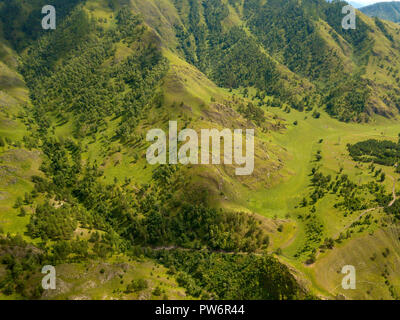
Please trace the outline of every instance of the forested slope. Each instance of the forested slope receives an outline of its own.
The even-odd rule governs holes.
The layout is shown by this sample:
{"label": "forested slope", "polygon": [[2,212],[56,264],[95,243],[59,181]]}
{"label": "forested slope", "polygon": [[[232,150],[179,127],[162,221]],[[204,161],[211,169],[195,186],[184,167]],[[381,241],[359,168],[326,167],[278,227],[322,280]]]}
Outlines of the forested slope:
{"label": "forested slope", "polygon": [[[0,3],[1,30],[0,55],[0,177],[1,189],[0,290],[5,297],[100,299],[111,298],[304,299],[316,294],[331,298],[338,293],[332,274],[324,275],[324,269],[309,271],[335,256],[356,258],[347,252],[356,252],[354,230],[361,225],[356,233],[368,232],[370,241],[381,251],[380,240],[393,246],[382,229],[393,224],[365,214],[371,209],[391,211],[392,183],[386,179],[385,168],[362,170],[364,156],[348,157],[347,150],[361,152],[350,145],[366,137],[393,135],[399,110],[400,29],[396,24],[368,17],[357,11],[357,29],[345,30],[341,27],[343,2],[316,0],[145,0],[57,1],[57,30],[42,30],[38,13],[45,2],[41,0],[30,1],[8,0]],[[255,130],[255,170],[251,176],[237,177],[233,165],[170,165],[152,166],[146,162],[146,133],[153,128],[167,129],[170,120],[178,120],[178,128],[251,128]],[[61,266],[61,290],[50,295],[39,287],[40,267],[45,264]],[[391,297],[396,295],[387,273],[384,264],[378,267],[384,274]],[[77,274],[83,270],[89,282],[82,283],[68,273]],[[359,263],[372,263],[368,256]],[[377,230],[380,238],[376,240],[372,234]],[[389,164],[393,166],[397,159],[394,155]],[[104,285],[103,276],[111,281]]]}
{"label": "forested slope", "polygon": [[[211,207],[207,187],[191,182],[189,169],[178,166],[149,167],[143,156],[148,146],[144,139],[146,131],[157,124],[163,125],[173,111],[190,122],[185,114],[174,106],[166,105],[170,94],[166,91],[172,77],[170,62],[163,56],[160,37],[141,21],[141,17],[129,7],[117,2],[84,1],[62,8],[56,31],[47,33],[28,31],[26,26],[37,23],[36,17],[26,20],[25,12],[36,12],[42,2],[20,3],[9,1],[0,8],[4,14],[13,5],[13,27],[4,31],[5,44],[12,46],[16,52],[9,51],[20,61],[14,65],[14,74],[27,94],[22,101],[18,101],[18,119],[25,131],[23,135],[2,145],[3,160],[9,152],[29,152],[36,155],[35,163],[24,176],[26,187],[22,192],[7,193],[6,209],[9,220],[2,226],[1,247],[1,290],[5,296],[36,298],[49,298],[36,281],[42,264],[62,265],[63,270],[74,270],[80,265],[103,260],[102,268],[88,268],[88,278],[93,278],[95,272],[113,272],[117,255],[125,269],[134,268],[145,260],[156,265],[160,263],[172,268],[169,273],[191,296],[202,297],[257,299],[265,298],[294,299],[305,294],[286,267],[265,252],[269,242],[268,234],[260,227],[260,219],[250,214],[227,210],[218,210]],[[260,279],[250,282],[245,275],[239,286],[250,285],[241,292],[236,292],[237,284],[233,283],[228,287],[206,281],[194,282],[195,269],[203,270],[207,259],[216,259],[228,269],[234,265],[248,267],[249,273],[258,272]],[[120,292],[119,298],[138,297],[131,292],[150,292],[149,298],[158,298],[163,291],[165,296],[176,297],[176,292],[170,288],[169,277],[160,281],[150,277],[146,281],[154,286],[157,282],[163,289],[139,285],[134,278],[131,284],[113,282],[114,292],[106,291],[106,295],[114,297]],[[77,297],[77,284],[63,274],[64,289],[52,297]],[[158,253],[160,248],[173,246],[180,250],[194,250],[184,259],[172,252]],[[220,276],[237,278],[242,273],[240,267]],[[274,291],[266,286],[276,277],[280,278]],[[82,296],[98,297],[98,293],[83,289]],[[219,89],[210,82],[210,91],[219,94]],[[233,255],[236,251],[246,253],[246,259]],[[194,253],[202,249],[202,257],[196,258]],[[260,269],[256,266],[268,262],[268,267]],[[4,117],[13,118],[4,108]],[[8,167],[2,167],[2,173],[7,172]],[[257,251],[262,257],[250,254]],[[213,251],[222,251],[214,257]],[[180,109],[185,105],[178,100]],[[256,293],[249,288],[259,288]],[[28,255],[33,250],[36,255]]]}
{"label": "forested slope", "polygon": [[[369,18],[357,11],[357,19],[356,30],[344,30],[341,25],[344,15],[340,12],[347,3],[338,1],[330,3],[323,1],[264,1],[259,0],[241,1],[174,1],[149,1],[145,4],[133,1],[135,7],[142,12],[146,21],[166,40],[164,44],[173,50],[176,50],[218,84],[225,87],[253,86],[266,94],[271,94],[295,108],[302,109],[311,105],[325,105],[326,110],[333,116],[343,121],[367,121],[370,115],[377,113],[390,116],[398,113],[398,102],[396,97],[399,87],[396,58],[398,51],[396,47],[399,29],[396,25]],[[175,38],[171,33],[171,27],[175,28]],[[349,96],[349,88],[357,94]]]}

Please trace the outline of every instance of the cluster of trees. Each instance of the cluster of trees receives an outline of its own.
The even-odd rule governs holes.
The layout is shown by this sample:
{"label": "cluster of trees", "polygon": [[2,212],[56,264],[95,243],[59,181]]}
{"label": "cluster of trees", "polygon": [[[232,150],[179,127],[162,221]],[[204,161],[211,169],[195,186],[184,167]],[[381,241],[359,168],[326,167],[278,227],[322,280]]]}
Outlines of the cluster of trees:
{"label": "cluster of trees", "polygon": [[138,279],[136,280],[132,280],[127,286],[125,293],[128,293],[139,292],[148,288],[148,282],[144,279]]}
{"label": "cluster of trees", "polygon": [[[289,83],[290,90],[283,84],[287,77],[279,71],[274,61],[276,60],[288,67],[292,71],[313,81],[317,88],[316,92],[310,92],[309,96],[324,97],[322,101],[328,113],[342,121],[365,121],[367,117],[365,112],[370,90],[367,83],[359,77],[355,78],[347,72],[338,54],[330,48],[317,26],[317,21],[323,19],[337,32],[330,35],[341,45],[338,33],[349,43],[356,57],[355,63],[362,66],[367,63],[371,52],[370,48],[371,40],[368,34],[370,28],[361,20],[357,22],[357,30],[345,30],[341,27],[342,9],[347,3],[340,1],[329,2],[318,0],[301,3],[295,0],[284,1],[272,0],[265,2],[250,0],[244,2],[231,0],[230,4],[236,9],[252,33],[251,37],[240,27],[223,26],[223,22],[229,15],[227,4],[217,0],[199,2],[191,0],[187,2],[188,9],[183,1],[174,1],[185,24],[175,26],[181,49],[188,61],[195,65],[221,86],[236,88],[240,86],[252,86],[278,98],[299,110],[303,110],[305,106],[301,92],[295,88],[296,80]],[[377,26],[385,31],[384,25],[377,22]],[[199,6],[203,4],[203,11]],[[203,13],[204,19],[200,19]]]}
{"label": "cluster of trees", "polygon": [[244,104],[240,104],[238,108],[238,112],[243,115],[246,119],[250,120],[257,124],[258,126],[262,126],[262,125],[265,121],[266,120],[264,112],[261,108],[256,106],[255,107],[253,103],[248,103],[246,107]]}
{"label": "cluster of trees", "polygon": [[[261,51],[256,41],[247,35],[241,27],[233,27],[227,30],[222,27],[222,22],[229,14],[229,10],[226,4],[218,0],[202,1],[205,23],[201,22],[200,15],[201,9],[196,1],[191,0],[189,14],[182,19],[188,23],[184,26],[175,26],[176,32],[180,47],[188,61],[195,65],[219,85],[230,88],[236,88],[240,86],[249,87],[253,86],[270,94],[280,94],[282,88],[279,84],[279,73],[273,60]],[[182,3],[181,1],[174,1],[182,16],[186,13],[183,9],[179,10]]]}
{"label": "cluster of trees", "polygon": [[[243,13],[252,32],[269,53],[289,67],[289,69],[310,79],[315,80],[320,89],[324,90],[327,83],[335,83],[343,80],[347,73],[340,59],[334,51],[329,49],[325,40],[318,30],[316,21],[320,19],[325,21],[352,46],[359,59],[356,63],[365,64],[368,60],[368,45],[371,41],[368,36],[369,27],[362,21],[357,20],[357,30],[343,30],[341,22],[343,18],[342,9],[347,4],[343,1],[335,1],[329,2],[320,0],[301,2],[294,0],[282,2],[278,0],[271,0],[267,2],[261,2],[257,0],[244,1],[243,8]],[[335,33],[331,33],[332,37],[339,43],[340,41]],[[238,1],[231,1],[234,6],[241,5]]]}
{"label": "cluster of trees", "polygon": [[170,272],[176,274],[177,280],[180,285],[186,288],[187,292],[194,297],[235,300],[277,300],[282,299],[286,300],[304,297],[304,294],[294,278],[286,266],[280,263],[274,258],[268,255],[239,255],[219,253],[214,253],[207,251],[190,252],[174,250],[170,251],[163,250],[156,255],[158,260],[170,269]]}
{"label": "cluster of trees", "polygon": [[[295,298],[297,285],[283,265],[267,256],[261,257],[242,255],[234,256],[232,252],[250,253],[268,248],[269,239],[256,218],[246,213],[237,213],[209,208],[207,191],[191,183],[183,169],[176,166],[160,166],[154,170],[151,183],[137,186],[127,179],[124,185],[116,180],[111,184],[104,183],[103,174],[96,162],[82,161],[83,141],[87,135],[94,135],[105,125],[105,117],[121,118],[121,123],[112,138],[127,143],[132,139],[134,130],[146,108],[156,108],[162,105],[162,93],[158,89],[169,65],[162,56],[157,40],[126,7],[116,15],[115,22],[109,28],[92,19],[79,7],[58,24],[56,30],[41,37],[25,50],[22,61],[21,71],[30,90],[33,107],[29,110],[35,117],[29,123],[32,135],[25,138],[29,145],[42,150],[43,162],[40,168],[45,175],[33,177],[34,190],[25,197],[25,204],[31,205],[30,220],[27,230],[30,237],[41,240],[40,248],[47,263],[54,264],[96,258],[104,259],[116,253],[141,254],[143,247],[166,246],[172,245],[192,249],[207,249],[230,252],[221,255],[221,263],[235,256],[242,269],[235,274],[243,273],[240,285],[235,284],[234,288],[241,287],[243,298]],[[237,76],[248,85],[258,85],[263,92],[273,71],[272,62],[261,58],[262,54],[257,45],[246,43],[243,30],[236,29],[223,37],[223,43],[218,40],[221,30],[218,26],[224,13],[218,6],[219,1],[211,1],[204,5],[209,28],[207,42],[223,56],[225,50],[232,51],[231,59],[250,48],[249,56],[254,58],[247,61],[243,58],[244,67],[237,71]],[[54,117],[59,125],[73,120],[75,129],[74,136],[66,139],[54,137]],[[129,46],[129,56],[117,62],[116,53],[119,46]],[[89,240],[79,239],[78,226],[92,232]],[[222,292],[217,284],[212,291],[222,297],[232,297],[235,291]],[[251,106],[244,110],[254,119],[260,115],[257,107]],[[218,63],[214,70],[225,67],[221,61],[207,56],[209,62]],[[246,78],[250,68],[259,75],[254,79]],[[219,281],[228,282],[231,276],[227,271]],[[227,270],[236,264],[234,260],[223,265]],[[142,285],[134,283],[127,290],[135,290]],[[259,273],[252,281],[253,271]],[[24,208],[22,198],[18,206]],[[8,288],[8,281],[0,288]],[[215,260],[215,269],[220,267]],[[197,14],[193,10],[193,20]]]}
{"label": "cluster of trees", "polygon": [[145,219],[141,220],[132,233],[145,242],[152,245],[169,244],[173,243],[186,248],[200,248],[205,246],[215,250],[252,252],[262,247],[267,247],[269,242],[268,236],[259,228],[258,223],[254,218],[248,216],[244,213],[219,212],[213,209],[185,204],[174,216],[169,212],[158,211],[152,210],[146,215]]}
{"label": "cluster of trees", "polygon": [[323,239],[324,228],[323,224],[319,218],[312,212],[316,209],[311,209],[311,212],[304,217],[305,225],[305,230],[306,234],[305,238],[305,242],[303,246],[296,251],[295,257],[299,257],[304,254],[308,254],[307,263],[312,263],[315,261],[313,257],[316,251],[316,249],[321,243]]}
{"label": "cluster of trees", "polygon": [[[23,240],[20,235],[13,236],[9,234],[5,235],[0,235],[0,269],[2,275],[0,279],[0,291],[6,295],[10,295],[15,293],[27,299],[39,299],[43,292],[41,281],[43,277],[41,270],[44,265],[56,265],[64,263],[81,263],[89,259],[105,259],[109,255],[115,253],[115,248],[111,253],[106,249],[113,240],[108,237],[101,237],[98,239],[89,241],[76,239],[70,240],[63,240],[55,239],[51,246],[46,246],[43,241],[36,247]],[[129,254],[136,255],[144,253],[139,251],[136,253],[130,250]]]}
{"label": "cluster of trees", "polygon": [[[69,245],[78,224],[85,228],[103,230],[103,236],[95,233],[91,236],[92,250],[87,251],[97,256],[106,257],[116,252],[125,252],[135,246],[161,246],[176,245],[187,248],[201,248],[206,247],[215,250],[250,252],[263,248],[267,249],[269,238],[261,228],[258,220],[248,214],[221,211],[207,207],[207,198],[200,189],[191,190],[180,170],[175,166],[161,166],[154,170],[152,185],[133,186],[129,181],[122,187],[116,182],[108,186],[101,182],[102,172],[94,165],[81,168],[80,161],[81,148],[70,140],[61,140],[52,139],[42,144],[46,158],[41,168],[47,177],[32,177],[35,184],[34,193],[43,195],[46,200],[43,204],[37,204],[28,225],[28,234],[33,238],[39,238],[45,242],[49,240],[55,241],[54,250],[58,256],[57,261],[77,253]],[[87,257],[89,253],[80,253],[78,257]]]}
{"label": "cluster of trees", "polygon": [[344,201],[339,202],[334,205],[336,207],[341,207],[346,210],[347,210],[351,213],[355,211],[362,210],[366,209],[368,204],[366,203],[365,199],[359,196],[364,188],[365,190],[365,185],[360,186],[350,180],[346,174],[342,174],[341,176],[337,178],[336,182],[332,186],[332,191],[342,197]]}
{"label": "cluster of trees", "polygon": [[387,213],[393,215],[396,219],[400,220],[400,201],[398,200],[396,200],[391,207],[387,206],[386,206],[384,210]]}
{"label": "cluster of trees", "polygon": [[[341,36],[349,43],[353,46],[353,50],[357,55],[357,63],[361,65],[368,63],[368,58],[371,53],[368,48],[372,41],[372,40],[367,33],[371,31],[369,26],[361,19],[357,19],[356,24],[356,30],[351,29],[345,30],[347,29],[342,28],[342,20],[344,16],[342,13],[342,8],[348,4],[344,1],[340,0],[335,0],[330,3],[323,1],[318,1],[318,5],[321,9],[319,11],[321,15],[336,32]],[[338,40],[336,35],[332,34],[332,35],[336,41]]]}
{"label": "cluster of trees", "polygon": [[370,94],[370,90],[365,80],[358,77],[353,78],[343,79],[338,82],[333,84],[325,97],[324,101],[326,105],[326,109],[329,114],[337,118],[341,121],[363,121],[363,114],[366,109],[366,105]]}
{"label": "cluster of trees", "polygon": [[386,27],[382,20],[377,17],[375,17],[374,20],[375,24],[385,36],[389,41],[393,42],[394,40],[391,34],[388,32]]}
{"label": "cluster of trees", "polygon": [[[136,194],[136,198],[134,202],[134,210],[139,214],[133,220],[127,234],[144,244],[151,245],[164,245],[175,244],[187,248],[200,248],[204,246],[215,250],[252,252],[262,247],[266,248],[269,243],[268,237],[259,225],[259,221],[247,214],[217,210],[207,206],[207,197],[202,190],[187,183],[185,178],[180,171],[173,166],[163,166],[156,169],[153,174],[154,186],[143,186]],[[195,189],[190,191],[191,187]]]}
{"label": "cluster of trees", "polygon": [[5,274],[0,279],[0,290],[6,295],[17,293],[26,298],[39,298],[43,291],[40,281],[34,279],[35,285],[29,283],[31,282],[32,274],[37,273],[46,261],[44,255],[39,252],[41,251],[32,252],[33,247],[28,245],[28,243],[22,239],[21,235],[13,236],[9,234],[4,236],[0,234],[0,268],[4,270]]}
{"label": "cluster of trees", "polygon": [[[384,186],[374,181],[365,184],[359,185],[351,181],[347,174],[339,174],[333,179],[331,175],[326,175],[314,168],[311,173],[311,183],[312,191],[310,195],[310,199],[304,197],[300,203],[301,208],[311,206],[310,211],[306,216],[300,215],[298,217],[306,222],[306,241],[296,254],[298,257],[305,253],[309,253],[307,263],[313,263],[315,260],[316,247],[320,246],[323,248],[329,248],[333,246],[331,239],[327,239],[322,245],[324,226],[315,214],[316,209],[315,204],[329,193],[337,195],[338,199],[333,207],[343,210],[345,216],[354,212],[362,210],[375,206],[381,206],[386,207],[390,201],[391,195],[386,193]],[[364,220],[356,222],[352,227],[371,224],[371,216],[367,215]],[[394,213],[396,209],[386,208]],[[365,194],[369,195],[366,200]],[[371,168],[371,173],[375,170]],[[342,234],[340,238],[344,237]]]}
{"label": "cluster of trees", "polygon": [[325,175],[318,171],[314,171],[311,180],[311,184],[314,188],[313,192],[310,197],[312,201],[311,200],[311,204],[315,204],[318,200],[319,199],[323,198],[325,194],[329,191],[329,184],[331,180],[332,179],[330,175],[325,176]]}
{"label": "cluster of trees", "polygon": [[[0,21],[2,25],[3,32],[5,39],[11,43],[17,51],[21,51],[47,32],[42,27],[41,21],[44,15],[41,15],[41,9],[49,3],[44,0],[5,0],[0,3]],[[61,0],[55,0],[50,4],[57,8],[57,22],[59,23],[80,3],[84,0],[71,0],[67,1]]]}
{"label": "cluster of trees", "polygon": [[[122,187],[116,183],[105,186],[101,181],[102,173],[94,166],[83,167],[69,180],[72,184],[60,183],[68,178],[71,171],[61,169],[73,166],[72,155],[81,152],[79,148],[75,149],[69,140],[61,142],[54,140],[42,147],[52,152],[46,152],[47,159],[43,167],[47,177],[34,177],[35,188],[34,192],[43,195],[45,199],[52,199],[42,204],[37,204],[28,226],[28,234],[33,238],[40,238],[43,242],[43,249],[48,260],[55,264],[60,263],[82,261],[96,257],[104,259],[118,252],[140,256],[144,251],[136,249],[147,246],[167,246],[172,245],[195,249],[207,248],[214,250],[229,251],[224,257],[234,256],[230,252],[252,252],[261,248],[266,249],[269,241],[268,237],[259,226],[259,221],[245,213],[232,213],[208,208],[206,204],[207,196],[197,189],[191,193],[179,194],[185,180],[177,166],[161,166],[153,171],[153,185],[133,186],[128,182]],[[286,277],[285,272],[277,261],[276,264],[256,264],[265,269],[264,277],[275,277],[282,282],[281,277]],[[89,241],[75,239],[77,224],[90,229],[102,230],[102,233],[92,231]],[[250,296],[257,283],[253,282],[245,297],[273,297],[274,291],[267,286]],[[141,284],[133,283],[126,289],[130,292],[140,290]],[[279,287],[283,292],[280,298],[294,298],[285,291],[285,287]],[[229,297],[228,293],[217,293],[223,297]],[[244,291],[245,281],[240,285]],[[60,179],[53,179],[56,174]],[[207,286],[213,286],[211,281]],[[59,165],[60,158],[64,159]]]}
{"label": "cluster of trees", "polygon": [[37,206],[34,214],[27,227],[29,235],[33,238],[40,238],[44,240],[50,239],[55,240],[70,239],[77,226],[77,221],[73,217],[73,212],[67,205],[57,209],[47,203],[46,204]]}
{"label": "cluster of trees", "polygon": [[[168,66],[159,49],[154,36],[145,37],[146,30],[139,19],[124,7],[116,17],[117,24],[116,28],[106,29],[99,23],[90,19],[83,10],[76,10],[53,32],[40,38],[28,51],[24,58],[24,63],[21,71],[30,89],[36,119],[43,131],[49,127],[48,112],[54,113],[60,123],[66,122],[71,112],[75,117],[75,135],[82,137],[96,132],[105,122],[105,117],[113,116],[122,118],[118,137],[127,141],[136,126],[137,119],[145,107],[157,102],[159,95],[157,88],[160,81],[166,73]],[[106,63],[115,56],[116,46],[120,41],[129,46],[134,42],[139,44],[131,55],[119,63]]]}
{"label": "cluster of trees", "polygon": [[34,177],[35,193],[45,193],[47,198],[53,198],[61,203],[59,209],[48,203],[37,206],[28,228],[30,236],[45,239],[69,239],[79,222],[81,225],[106,231],[114,230],[131,240],[136,244],[149,245],[177,244],[186,247],[200,247],[204,245],[214,249],[230,251],[253,251],[263,246],[268,246],[268,238],[259,226],[259,222],[253,217],[243,213],[222,212],[208,208],[204,199],[197,200],[189,195],[177,195],[177,190],[184,179],[177,168],[173,166],[163,166],[156,169],[153,175],[154,185],[133,186],[129,183],[122,188],[117,184],[105,185],[100,182],[101,173],[96,166],[80,167],[80,147],[69,140],[63,142],[52,140],[43,144],[43,149],[47,159],[41,167],[46,174],[46,178]]}
{"label": "cluster of trees", "polygon": [[270,54],[278,59],[286,65],[292,71],[314,79],[332,77],[328,74],[339,64],[338,58],[333,56],[328,50],[322,39],[318,34],[313,19],[315,18],[306,10],[305,6],[297,1],[287,1],[283,2],[276,0],[269,1],[262,4],[257,0],[244,1],[243,11],[251,31],[258,39],[263,46]]}
{"label": "cluster of trees", "polygon": [[387,166],[392,166],[398,163],[400,156],[400,144],[392,141],[384,140],[378,141],[380,140],[371,139],[359,142],[352,145],[347,145],[347,148],[351,157],[352,157],[354,161],[371,162]]}
{"label": "cluster of trees", "polygon": [[342,200],[335,203],[334,207],[343,209],[349,213],[365,209],[373,204],[368,201],[360,195],[366,192],[374,196],[373,202],[379,205],[387,205],[390,195],[386,194],[384,187],[376,182],[372,181],[366,184],[358,185],[350,180],[347,174],[337,175],[333,181],[331,175],[325,175],[314,168],[312,172],[311,184],[313,190],[310,196],[310,202],[305,197],[300,204],[304,207],[315,204],[318,200],[323,198],[328,192],[335,194],[341,198]]}

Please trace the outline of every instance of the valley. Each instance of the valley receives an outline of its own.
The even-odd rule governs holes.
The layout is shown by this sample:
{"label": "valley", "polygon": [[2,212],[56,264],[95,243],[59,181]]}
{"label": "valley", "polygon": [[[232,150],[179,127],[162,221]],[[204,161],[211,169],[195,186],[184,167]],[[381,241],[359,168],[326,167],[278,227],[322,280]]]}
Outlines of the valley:
{"label": "valley", "polygon": [[[42,0],[26,1],[7,0],[0,5],[0,299],[56,299],[97,300],[120,299],[245,299],[400,299],[400,174],[398,163],[400,124],[400,25],[385,20],[370,18],[357,10],[357,30],[341,30],[343,2],[255,0],[75,0],[66,5],[57,0],[57,30],[40,30]],[[165,161],[150,163],[145,155],[154,141],[145,138],[152,129],[161,129],[167,137],[172,121],[175,134],[191,128],[200,135],[201,130],[254,130],[254,168],[250,174],[238,175],[236,161],[218,164],[166,162],[177,157],[165,144]],[[55,265],[59,275],[55,292],[41,288],[42,265]],[[342,288],[342,268],[347,265],[355,266],[358,286],[353,291]],[[176,141],[177,151],[184,141]]]}

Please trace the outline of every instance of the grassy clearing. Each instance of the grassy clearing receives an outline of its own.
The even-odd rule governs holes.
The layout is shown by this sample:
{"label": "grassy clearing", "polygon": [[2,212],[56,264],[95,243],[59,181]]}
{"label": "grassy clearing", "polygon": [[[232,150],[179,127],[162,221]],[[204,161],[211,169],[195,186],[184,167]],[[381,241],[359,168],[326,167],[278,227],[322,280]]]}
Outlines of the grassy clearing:
{"label": "grassy clearing", "polygon": [[[58,278],[58,288],[54,291],[46,293],[44,299],[51,299],[74,300],[79,299],[102,300],[113,300],[117,299],[121,300],[144,299],[148,300],[169,299],[189,299],[190,297],[186,295],[185,290],[179,287],[174,277],[168,274],[166,268],[150,260],[146,259],[136,261],[132,261],[123,256],[117,256],[106,262],[95,261],[84,264],[65,264],[56,267]],[[134,292],[127,292],[127,285],[139,279],[147,281],[147,288]],[[160,289],[160,294],[155,291],[156,287]]]}
{"label": "grassy clearing", "polygon": [[[290,155],[290,159],[286,163],[288,172],[293,173],[283,177],[279,184],[267,190],[262,188],[256,192],[248,193],[248,207],[253,211],[268,217],[278,216],[282,218],[289,214],[292,219],[297,222],[298,227],[295,239],[291,241],[287,241],[288,245],[283,247],[283,258],[292,263],[310,278],[317,293],[323,294],[338,293],[337,287],[329,287],[329,291],[326,290],[327,286],[322,277],[327,271],[327,265],[334,262],[339,264],[335,257],[342,254],[343,248],[348,248],[347,251],[353,250],[353,260],[357,258],[360,263],[370,264],[368,260],[358,256],[357,251],[362,241],[351,240],[317,258],[322,261],[311,269],[304,266],[302,259],[298,260],[293,257],[297,250],[305,243],[305,232],[303,222],[297,219],[298,214],[305,213],[310,209],[298,208],[299,202],[309,189],[310,178],[309,174],[313,166],[320,166],[323,173],[335,176],[343,167],[343,173],[348,174],[353,181],[360,184],[376,179],[369,173],[367,168],[368,164],[357,164],[350,158],[345,145],[372,138],[379,139],[396,139],[400,129],[395,120],[388,120],[377,117],[373,123],[365,124],[347,124],[339,122],[322,113],[320,120],[312,119],[311,114],[301,113],[293,110],[287,114],[278,109],[270,109],[270,111],[287,120],[288,128],[285,134],[274,133],[273,138],[275,142],[285,147]],[[316,204],[316,215],[324,226],[324,236],[328,237],[336,234],[355,219],[357,214],[352,215],[345,218],[339,210],[333,208],[336,199],[333,195],[328,195]],[[398,174],[394,173],[394,168],[376,166],[382,169],[385,173],[398,178]],[[367,250],[369,243],[375,240],[364,232],[356,238],[364,237],[370,239],[363,245]],[[393,180],[387,178],[384,183],[387,192],[391,192]],[[313,158],[317,150],[321,150],[322,161],[317,163]],[[379,297],[380,291],[376,290],[367,297]],[[374,246],[378,249],[383,250],[383,244],[375,243]],[[295,120],[299,121],[297,126],[291,125]],[[387,243],[388,248],[394,248],[393,244]],[[379,283],[385,286],[381,276]],[[381,233],[380,238],[385,238],[385,233]],[[389,241],[387,238],[381,241]],[[340,280],[342,275],[338,274]],[[322,143],[318,142],[323,139]]]}
{"label": "grassy clearing", "polygon": [[[0,137],[6,142],[4,147],[0,147],[0,227],[6,232],[24,235],[29,218],[29,214],[24,217],[19,216],[19,209],[14,208],[15,201],[19,197],[24,198],[25,193],[30,192],[33,186],[30,181],[30,177],[35,174],[40,174],[39,167],[41,162],[39,153],[35,150],[28,150],[23,147],[22,139],[27,134],[27,130],[21,118],[17,115],[22,111],[22,104],[29,103],[28,91],[21,76],[16,72],[17,62],[15,53],[3,43],[0,46],[1,55],[0,60]],[[31,210],[30,206],[24,206],[28,214]]]}

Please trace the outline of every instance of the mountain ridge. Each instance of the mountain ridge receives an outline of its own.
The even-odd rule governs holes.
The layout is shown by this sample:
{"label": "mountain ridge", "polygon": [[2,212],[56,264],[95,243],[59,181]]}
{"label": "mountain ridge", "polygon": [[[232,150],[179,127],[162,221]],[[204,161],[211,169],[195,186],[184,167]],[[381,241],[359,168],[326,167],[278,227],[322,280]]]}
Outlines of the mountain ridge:
{"label": "mountain ridge", "polygon": [[[4,141],[0,145],[0,215],[4,234],[0,234],[0,297],[28,298],[46,298],[37,283],[41,261],[61,267],[61,290],[49,298],[130,299],[191,298],[218,299],[393,298],[397,297],[398,271],[388,267],[399,262],[396,214],[381,214],[393,200],[393,181],[385,176],[397,177],[398,171],[387,163],[364,163],[370,148],[391,148],[385,154],[393,164],[392,151],[397,150],[399,101],[399,28],[396,24],[357,13],[357,30],[343,30],[341,9],[346,2],[254,0],[128,0],[77,1],[76,5],[64,8],[55,31],[25,30],[27,26],[41,22],[34,14],[45,1],[8,1],[28,14],[17,11],[0,48],[0,130]],[[236,176],[234,165],[150,165],[146,160],[146,132],[157,127],[168,132],[168,121],[177,121],[178,129],[255,129],[255,170],[251,176]],[[361,290],[345,291],[341,286],[341,268],[349,263],[356,267]],[[68,277],[68,272],[85,274],[86,283]],[[32,248],[36,254],[29,261],[26,254]],[[9,257],[12,247],[17,247],[14,259]],[[3,25],[11,20],[1,15]],[[390,209],[397,210],[396,200]],[[29,282],[21,281],[32,274]]]}
{"label": "mountain ridge", "polygon": [[377,17],[381,19],[388,20],[396,23],[400,22],[400,3],[396,2],[397,1],[393,1],[391,2],[383,2],[377,3],[359,8],[360,11],[367,15],[371,17]]}

